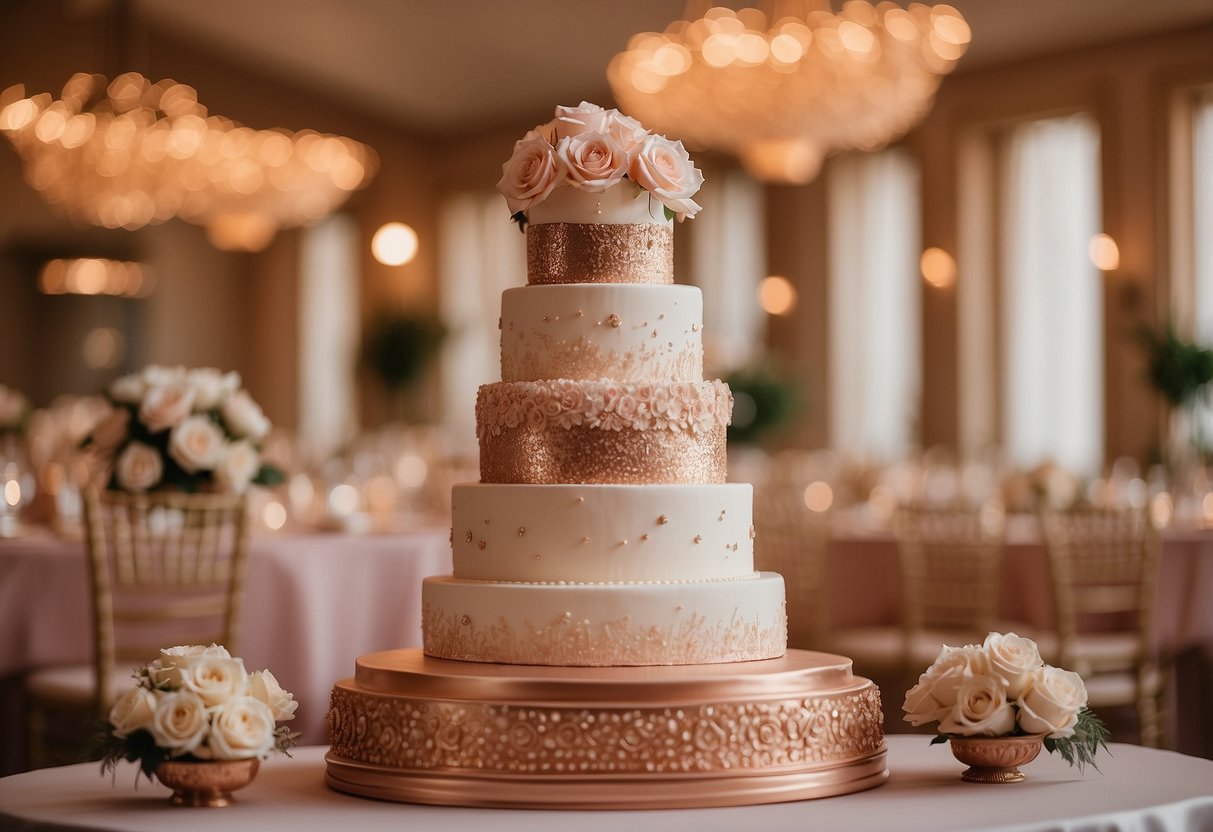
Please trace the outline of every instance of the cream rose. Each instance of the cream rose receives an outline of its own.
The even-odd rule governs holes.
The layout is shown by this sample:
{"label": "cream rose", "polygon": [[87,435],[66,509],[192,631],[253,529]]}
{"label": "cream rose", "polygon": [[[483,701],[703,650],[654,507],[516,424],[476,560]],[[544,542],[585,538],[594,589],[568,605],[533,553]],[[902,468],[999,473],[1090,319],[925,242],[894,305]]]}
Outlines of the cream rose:
{"label": "cream rose", "polygon": [[264,702],[250,696],[241,696],[227,702],[215,713],[207,745],[214,758],[227,760],[260,757],[268,753],[274,744],[274,719],[270,709]]}
{"label": "cream rose", "polygon": [[206,655],[189,657],[181,671],[181,689],[190,691],[198,695],[208,707],[213,707],[245,694],[248,688],[249,678],[240,659]]}
{"label": "cream rose", "polygon": [[271,428],[270,421],[266,418],[260,407],[245,390],[240,390],[228,397],[221,407],[221,413],[224,423],[232,434],[238,438],[247,438],[258,441],[266,436]]}
{"label": "cream rose", "polygon": [[111,708],[108,718],[113,734],[121,739],[139,730],[149,728],[155,714],[157,699],[154,693],[142,687],[136,687],[126,692]]}
{"label": "cream rose", "polygon": [[607,111],[607,120],[606,131],[620,146],[629,157],[629,159],[633,157],[645,140],[649,133],[638,120],[622,114],[613,109]]}
{"label": "cream rose", "polygon": [[194,390],[185,381],[171,384],[152,386],[147,390],[139,409],[139,418],[150,433],[158,433],[181,423],[190,415],[194,401]]}
{"label": "cream rose", "polygon": [[982,646],[989,659],[992,672],[1004,682],[1008,699],[1016,699],[1021,695],[1032,676],[1033,672],[1043,665],[1037,644],[1030,639],[1024,638],[1012,633],[1006,634],[990,633]]}
{"label": "cream rose", "polygon": [[956,703],[939,722],[940,733],[961,735],[1000,736],[1009,734],[1015,730],[1015,712],[1007,698],[1000,680],[992,676],[982,675],[968,678],[959,685],[956,692]]}
{"label": "cream rose", "polygon": [[936,660],[920,678],[918,683],[907,693],[903,708],[905,712],[904,720],[915,726],[919,726],[941,720],[957,703],[959,688],[970,679],[988,672],[988,660],[981,648],[970,646],[958,648],[944,646]]}
{"label": "cream rose", "polygon": [[628,156],[615,140],[605,133],[590,133],[586,132],[561,139],[555,149],[555,156],[558,166],[567,178],[569,185],[583,191],[594,193],[600,193],[621,182],[628,169]]}
{"label": "cream rose", "polygon": [[1027,733],[1048,733],[1051,738],[1058,739],[1073,736],[1080,710],[1087,705],[1087,692],[1081,676],[1074,672],[1046,665],[1033,673],[1024,693],[1018,701],[1019,711],[1019,726]]}
{"label": "cream rose", "polygon": [[241,440],[223,445],[214,471],[217,484],[225,491],[238,494],[244,493],[261,467],[260,455],[255,446],[247,440]]}
{"label": "cream rose", "polygon": [[152,680],[160,687],[166,686],[176,689],[182,685],[182,672],[192,658],[207,656],[228,659],[233,658],[225,647],[215,644],[209,646],[195,645],[166,648],[161,649],[159,658],[149,665]]}
{"label": "cream rose", "polygon": [[91,441],[94,448],[102,454],[109,454],[122,444],[127,437],[130,423],[130,411],[125,407],[114,407],[103,417],[98,421],[91,433]]}
{"label": "cream rose", "polygon": [[119,487],[126,491],[139,492],[149,490],[159,483],[163,475],[163,463],[159,451],[143,442],[131,441],[119,455],[115,463],[114,472]]}
{"label": "cream rose", "polygon": [[557,140],[587,133],[603,133],[607,131],[609,122],[608,112],[600,106],[584,101],[575,107],[557,106],[552,124],[555,136]]}
{"label": "cream rose", "polygon": [[533,131],[515,143],[512,157],[502,166],[503,174],[497,185],[498,189],[505,197],[511,214],[528,210],[531,206],[544,200],[561,181],[552,146],[544,137]]}
{"label": "cream rose", "polygon": [[298,705],[291,693],[284,690],[269,670],[255,671],[249,675],[248,695],[262,702],[268,706],[275,721],[288,721],[293,719]]}
{"label": "cream rose", "polygon": [[140,374],[129,374],[115,379],[108,388],[109,397],[116,403],[123,404],[139,404],[148,386]]}
{"label": "cream rose", "polygon": [[665,206],[675,213],[680,221],[687,217],[693,217],[702,208],[690,198],[699,190],[703,182],[703,175],[693,164],[681,142],[673,142],[659,135],[650,135],[641,145],[630,162],[628,174],[631,179],[647,190]]}
{"label": "cream rose", "polygon": [[170,367],[162,365],[152,364],[144,367],[139,374],[147,387],[164,386],[179,384],[184,384],[187,380],[187,371],[184,367],[179,365]]}
{"label": "cream rose", "polygon": [[196,415],[190,417],[172,429],[169,440],[168,453],[186,472],[192,473],[214,469],[219,460],[224,443],[223,431],[206,415]]}
{"label": "cream rose", "polygon": [[225,387],[225,376],[216,368],[199,368],[188,371],[187,382],[194,392],[195,397],[194,404],[195,409],[203,411],[217,408],[228,393]]}
{"label": "cream rose", "polygon": [[210,721],[206,705],[200,697],[190,691],[175,691],[160,695],[149,728],[157,745],[170,751],[173,757],[196,751],[206,737]]}

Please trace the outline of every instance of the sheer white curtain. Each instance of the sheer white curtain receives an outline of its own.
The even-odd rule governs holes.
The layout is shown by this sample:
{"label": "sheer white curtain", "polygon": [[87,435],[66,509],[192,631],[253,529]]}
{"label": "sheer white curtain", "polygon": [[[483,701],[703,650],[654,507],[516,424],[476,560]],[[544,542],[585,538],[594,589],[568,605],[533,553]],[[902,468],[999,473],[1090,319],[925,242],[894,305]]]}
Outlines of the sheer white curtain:
{"label": "sheer white curtain", "polygon": [[1095,121],[1088,114],[1029,122],[1010,132],[1000,174],[1002,201],[1002,308],[1004,373],[1003,388],[1004,441],[1009,463],[1029,467],[1048,459],[1079,473],[1096,474],[1102,465],[1103,421],[1102,278],[1088,256],[1089,240],[1100,230],[1099,133]]}
{"label": "sheer white curtain", "polygon": [[338,213],[302,231],[299,306],[300,331],[304,336],[299,339],[299,436],[319,459],[324,459],[357,431],[355,372],[360,341],[358,253],[358,228],[354,218]]}
{"label": "sheer white curtain", "polygon": [[450,334],[444,345],[441,363],[442,383],[442,412],[444,423],[453,427],[452,435],[461,439],[475,435],[475,402],[478,385],[500,379],[500,335],[498,327],[501,291],[526,284],[525,239],[509,216],[499,194],[464,194],[454,196],[442,206],[440,218],[440,310]]}
{"label": "sheer white curtain", "polygon": [[[1193,115],[1193,222],[1194,236],[1193,269],[1194,333],[1196,340],[1203,345],[1213,345],[1213,91],[1199,99]],[[1205,444],[1213,443],[1213,405],[1206,398],[1195,414],[1198,423],[1194,427]]]}
{"label": "sheer white curtain", "polygon": [[921,309],[917,266],[920,248],[919,170],[909,153],[899,148],[876,153],[847,155],[830,160],[827,170],[830,330],[830,424],[833,449],[841,453],[874,460],[892,460],[905,455],[917,446],[921,371]]}
{"label": "sheer white curtain", "polygon": [[675,234],[689,233],[691,280],[703,290],[705,359],[709,371],[723,373],[751,362],[761,355],[766,317],[757,302],[758,284],[766,274],[763,187],[738,170],[708,180],[695,200],[706,207],[697,217],[676,228]]}

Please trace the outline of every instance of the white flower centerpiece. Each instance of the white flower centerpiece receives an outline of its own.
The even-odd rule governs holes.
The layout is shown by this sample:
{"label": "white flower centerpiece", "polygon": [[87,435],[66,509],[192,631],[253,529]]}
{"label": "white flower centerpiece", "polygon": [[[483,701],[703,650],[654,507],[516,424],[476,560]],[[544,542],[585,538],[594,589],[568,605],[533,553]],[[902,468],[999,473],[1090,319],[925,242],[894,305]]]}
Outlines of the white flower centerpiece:
{"label": "white flower centerpiece", "polygon": [[139,372],[117,378],[106,391],[113,410],[99,422],[86,442],[104,459],[112,461],[109,488],[130,492],[141,492],[172,487],[189,492],[208,489],[231,493],[244,493],[251,484],[278,484],[284,479],[280,470],[262,461],[261,444],[271,428],[270,422],[246,390],[242,389],[239,374],[210,368],[191,369],[150,365]]}
{"label": "white flower centerpiece", "polygon": [[1106,744],[1109,734],[1105,725],[1087,707],[1087,692],[1080,674],[1044,664],[1035,641],[1012,634],[990,633],[982,645],[944,646],[934,663],[921,675],[917,684],[907,692],[903,706],[905,720],[916,727],[938,722],[938,733],[931,743],[951,742],[954,755],[972,767],[962,777],[974,782],[1018,782],[1024,778],[1016,767],[1033,760],[1042,746],[1080,769],[1094,762],[1095,753]]}
{"label": "white flower centerpiece", "polygon": [[645,129],[636,119],[585,101],[575,107],[557,106],[554,119],[536,127],[515,143],[512,157],[503,164],[503,174],[497,186],[505,198],[513,219],[524,229],[528,210],[547,199],[562,184],[587,193],[602,193],[626,180],[661,203],[667,219],[693,218],[701,208],[692,198],[703,183],[703,174],[694,166],[681,142],[673,141]]}
{"label": "white flower centerpiece", "polygon": [[[161,650],[161,657],[135,672],[136,685],[113,705],[101,737],[102,773],[115,771],[120,761],[138,762],[142,773],[151,779],[154,774],[169,786],[177,788],[166,775],[166,766],[176,763],[239,763],[233,768],[251,780],[259,761],[275,750],[288,754],[298,735],[281,723],[292,720],[298,705],[292,694],[282,689],[270,670],[247,672],[241,659],[231,656],[226,648],[213,644],[209,646],[179,646]],[[174,802],[199,805],[199,801],[184,796]],[[219,791],[224,799],[233,785],[230,781]]]}

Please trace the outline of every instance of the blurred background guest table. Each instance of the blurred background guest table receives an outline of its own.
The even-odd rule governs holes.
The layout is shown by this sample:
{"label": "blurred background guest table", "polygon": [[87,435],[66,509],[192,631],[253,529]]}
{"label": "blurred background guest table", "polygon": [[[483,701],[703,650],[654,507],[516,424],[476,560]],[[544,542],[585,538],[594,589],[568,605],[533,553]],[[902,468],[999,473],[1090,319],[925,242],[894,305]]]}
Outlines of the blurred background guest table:
{"label": "blurred background guest table", "polygon": [[1069,829],[1198,831],[1213,828],[1213,761],[1135,746],[1115,744],[1099,758],[1100,772],[1079,773],[1055,755],[1044,754],[1023,769],[1029,779],[1017,785],[992,787],[961,782],[962,767],[945,748],[928,746],[927,736],[889,736],[889,781],[876,789],[836,798],[752,807],[635,812],[577,812],[468,809],[397,804],[351,797],[324,787],[324,747],[299,748],[291,759],[276,757],[265,762],[252,784],[236,794],[236,803],[220,811],[182,809],[168,804],[169,791],[158,783],[133,786],[134,766],[122,766],[116,779],[101,775],[95,763],[35,771],[0,779],[0,827],[33,830],[121,829],[142,832],[213,830],[218,823],[228,828],[301,832],[312,829],[355,828],[361,832],[484,828],[538,832],[576,827],[589,832],[629,827],[650,830],[694,829],[700,832],[754,828],[771,832],[817,828],[852,832],[982,830],[1016,831]]}
{"label": "blurred background guest table", "polygon": [[[312,744],[326,741],[325,715],[332,683],[353,673],[355,659],[366,652],[421,644],[420,586],[423,577],[452,571],[447,528],[424,527],[395,533],[355,535],[316,532],[254,533],[251,539],[239,652],[250,670],[271,668],[282,685],[301,702],[293,728],[303,734],[301,742]],[[0,542],[0,679],[9,680],[8,688],[19,689],[12,681],[32,668],[89,661],[92,653],[91,594],[83,543],[34,529],[28,536]],[[5,737],[21,730],[21,713],[10,705],[4,715]]]}

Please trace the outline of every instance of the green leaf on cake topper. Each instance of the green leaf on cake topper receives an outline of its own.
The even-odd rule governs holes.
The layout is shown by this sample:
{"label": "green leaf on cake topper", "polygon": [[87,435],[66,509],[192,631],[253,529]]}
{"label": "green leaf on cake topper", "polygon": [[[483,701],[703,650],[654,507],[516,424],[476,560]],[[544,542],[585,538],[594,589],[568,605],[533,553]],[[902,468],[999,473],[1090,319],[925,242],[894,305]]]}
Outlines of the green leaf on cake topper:
{"label": "green leaf on cake topper", "polygon": [[520,232],[525,233],[525,227],[528,221],[526,214],[522,211],[519,211],[511,215],[511,220],[517,223]]}

